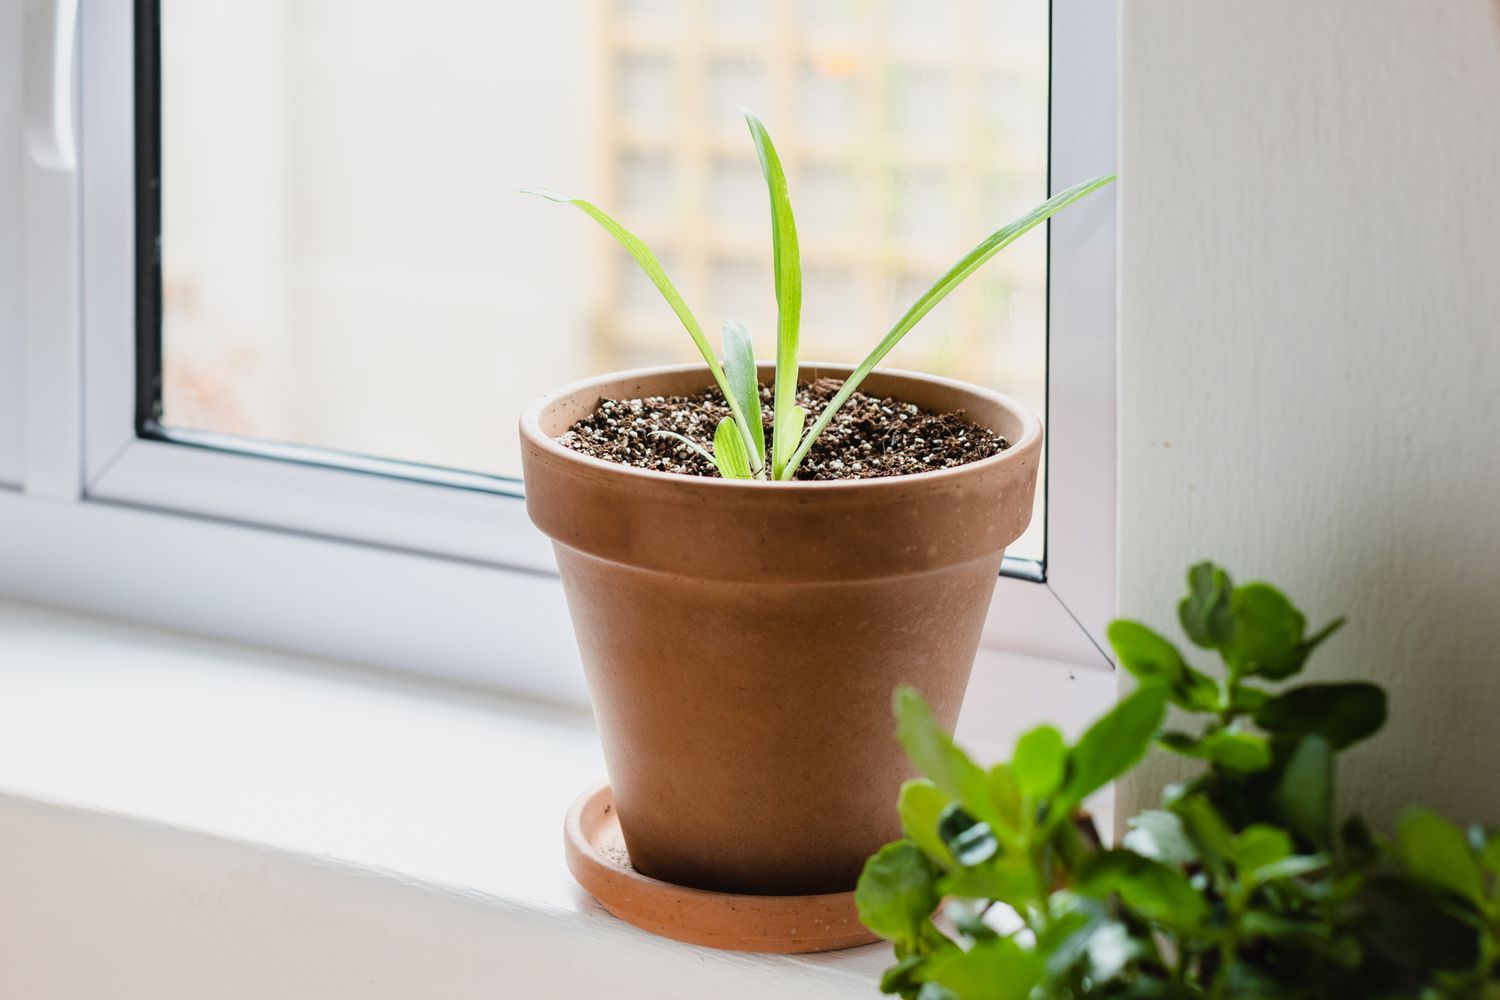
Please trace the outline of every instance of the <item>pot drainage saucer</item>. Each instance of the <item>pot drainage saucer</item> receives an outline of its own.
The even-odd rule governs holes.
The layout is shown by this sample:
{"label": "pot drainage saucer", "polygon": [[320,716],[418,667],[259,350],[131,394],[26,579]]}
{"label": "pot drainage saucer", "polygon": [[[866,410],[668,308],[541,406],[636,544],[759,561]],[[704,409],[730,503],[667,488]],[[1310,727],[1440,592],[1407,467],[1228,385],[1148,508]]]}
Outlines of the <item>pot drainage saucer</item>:
{"label": "pot drainage saucer", "polygon": [[583,793],[571,806],[564,826],[567,864],[577,882],[614,916],[651,933],[692,944],[731,950],[770,953],[801,953],[835,950],[867,944],[878,940],[858,921],[853,892],[795,896],[770,896],[712,892],[672,884],[638,873],[630,864],[608,784]]}

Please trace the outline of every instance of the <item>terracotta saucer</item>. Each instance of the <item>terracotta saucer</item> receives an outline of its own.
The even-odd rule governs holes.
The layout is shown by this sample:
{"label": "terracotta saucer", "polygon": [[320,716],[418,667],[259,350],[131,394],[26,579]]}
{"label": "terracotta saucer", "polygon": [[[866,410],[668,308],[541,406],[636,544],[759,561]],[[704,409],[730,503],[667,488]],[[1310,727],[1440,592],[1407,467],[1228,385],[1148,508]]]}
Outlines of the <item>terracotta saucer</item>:
{"label": "terracotta saucer", "polygon": [[608,783],[582,794],[571,806],[564,825],[567,865],[578,883],[616,917],[652,933],[688,943],[722,949],[768,953],[801,953],[835,950],[867,944],[878,939],[858,922],[853,892],[797,896],[764,896],[713,892],[679,886],[643,875],[630,865]]}

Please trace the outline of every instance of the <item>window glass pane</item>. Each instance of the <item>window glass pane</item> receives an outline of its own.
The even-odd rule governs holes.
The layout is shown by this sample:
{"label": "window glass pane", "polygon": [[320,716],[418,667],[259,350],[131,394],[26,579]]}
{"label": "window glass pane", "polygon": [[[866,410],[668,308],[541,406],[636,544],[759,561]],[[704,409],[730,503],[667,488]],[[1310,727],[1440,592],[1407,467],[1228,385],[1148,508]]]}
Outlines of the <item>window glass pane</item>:
{"label": "window glass pane", "polygon": [[[162,0],[164,423],[494,473],[519,473],[515,423],[524,403],[553,385],[612,369],[696,358],[688,337],[628,256],[581,214],[515,193],[534,185],[589,196],[654,246],[708,330],[733,317],[749,323],[764,357],[774,354],[774,313],[766,195],[737,104],[757,108],[778,144],[800,220],[805,277],[804,358],[856,362],[928,284],[984,235],[1045,197],[1047,121],[1047,0],[816,0],[752,4],[719,0],[556,0],[547,4],[435,0],[419,5],[365,0]],[[886,363],[961,377],[999,388],[1042,410],[1045,378],[1045,238],[1037,231],[998,257],[926,319]],[[1039,556],[1039,529],[1012,553]]]}

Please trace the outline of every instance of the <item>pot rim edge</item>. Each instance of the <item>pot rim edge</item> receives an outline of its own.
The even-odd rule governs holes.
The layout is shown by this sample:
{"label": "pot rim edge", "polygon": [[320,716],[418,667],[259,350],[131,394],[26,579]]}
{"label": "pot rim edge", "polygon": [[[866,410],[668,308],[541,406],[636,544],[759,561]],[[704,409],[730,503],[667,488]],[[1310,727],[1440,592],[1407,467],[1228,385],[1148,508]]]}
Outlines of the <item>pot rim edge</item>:
{"label": "pot rim edge", "polygon": [[[702,488],[731,491],[761,490],[794,491],[844,491],[888,489],[915,481],[934,485],[955,477],[977,474],[1007,462],[1015,462],[1039,449],[1043,432],[1041,419],[1028,407],[1008,395],[966,381],[897,368],[877,368],[870,374],[889,375],[937,384],[985,398],[1018,415],[1024,427],[1019,438],[1002,451],[982,459],[947,468],[918,473],[862,479],[824,480],[735,480],[645,469],[591,456],[560,445],[540,428],[540,415],[556,400],[583,390],[621,380],[700,371],[713,382],[706,363],[693,362],[622,370],[582,379],[551,389],[527,405],[520,418],[520,430],[523,440],[547,453],[582,470],[606,470],[623,476],[652,482],[681,481],[684,488]],[[811,368],[842,372],[845,377],[854,370],[854,365],[806,361],[799,363],[799,370]],[[758,367],[766,367],[770,362],[758,362]]]}

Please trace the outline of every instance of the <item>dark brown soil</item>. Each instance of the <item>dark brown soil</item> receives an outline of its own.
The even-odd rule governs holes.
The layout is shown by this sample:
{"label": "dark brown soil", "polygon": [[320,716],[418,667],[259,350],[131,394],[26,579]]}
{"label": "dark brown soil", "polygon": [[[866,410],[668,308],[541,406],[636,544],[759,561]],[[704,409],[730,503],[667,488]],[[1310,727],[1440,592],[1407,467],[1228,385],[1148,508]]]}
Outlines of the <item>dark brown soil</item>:
{"label": "dark brown soil", "polygon": [[[958,466],[994,455],[1009,446],[1005,438],[962,419],[962,412],[939,414],[923,410],[913,404],[855,392],[818,439],[794,475],[797,480],[860,479],[919,473]],[[717,476],[714,466],[682,442],[650,433],[659,430],[677,432],[710,451],[716,426],[729,412],[722,393],[713,389],[697,395],[601,401],[594,413],[576,423],[557,439],[560,444],[588,455],[641,468],[699,476]],[[810,411],[809,424],[843,383],[834,378],[799,386],[798,402]],[[771,389],[762,386],[761,405],[768,453],[771,445]]]}

